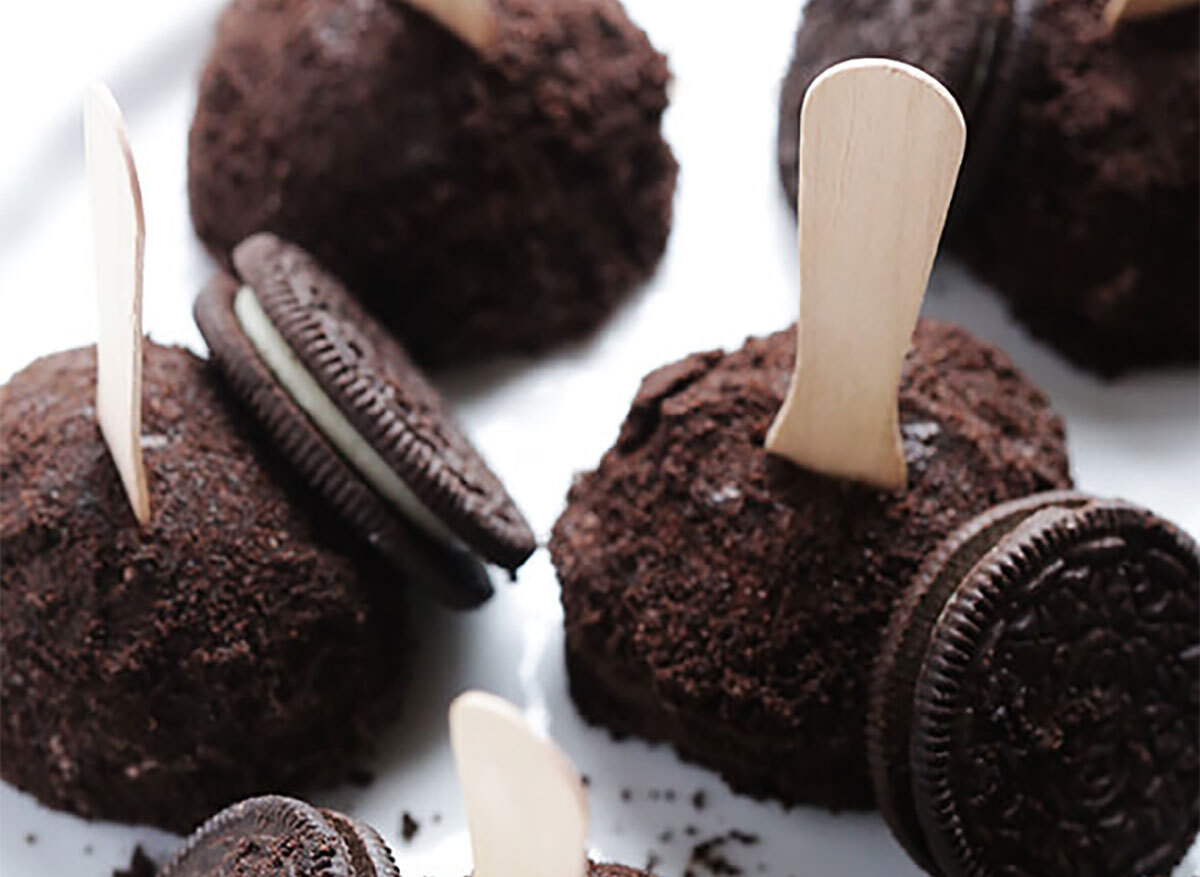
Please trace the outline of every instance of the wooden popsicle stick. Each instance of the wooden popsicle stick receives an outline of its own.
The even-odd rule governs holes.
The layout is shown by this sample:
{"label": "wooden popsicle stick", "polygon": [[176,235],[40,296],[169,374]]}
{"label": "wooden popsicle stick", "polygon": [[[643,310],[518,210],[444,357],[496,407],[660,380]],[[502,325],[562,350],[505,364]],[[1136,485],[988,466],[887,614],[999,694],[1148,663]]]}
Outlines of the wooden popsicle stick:
{"label": "wooden popsicle stick", "polygon": [[467,692],[454,701],[450,709],[450,734],[466,808],[474,858],[474,877],[585,877],[588,868],[586,853],[588,810],[581,778],[557,745],[534,734],[518,709],[498,697],[480,692]]}
{"label": "wooden popsicle stick", "polygon": [[413,7],[420,10],[438,22],[465,42],[481,53],[490,46],[497,28],[496,15],[491,0],[405,0]]}
{"label": "wooden popsicle stick", "polygon": [[103,83],[90,86],[84,98],[85,147],[92,222],[99,316],[96,410],[100,429],[119,472],[126,494],[140,526],[150,521],[150,504],[141,443],[142,371],[142,303],[145,224],[140,187],[123,117],[113,95]]}
{"label": "wooden popsicle stick", "polygon": [[889,60],[860,58],[828,69],[810,86],[801,111],[799,217],[801,284],[796,367],[787,397],[768,434],[766,448],[809,469],[884,489],[901,490],[908,480],[898,421],[898,383],[934,259],[965,148],[965,122],[956,101],[940,83],[916,68]]}
{"label": "wooden popsicle stick", "polygon": [[1149,17],[1176,11],[1197,5],[1197,0],[1109,0],[1103,14],[1104,21],[1111,27],[1115,26],[1121,21]]}

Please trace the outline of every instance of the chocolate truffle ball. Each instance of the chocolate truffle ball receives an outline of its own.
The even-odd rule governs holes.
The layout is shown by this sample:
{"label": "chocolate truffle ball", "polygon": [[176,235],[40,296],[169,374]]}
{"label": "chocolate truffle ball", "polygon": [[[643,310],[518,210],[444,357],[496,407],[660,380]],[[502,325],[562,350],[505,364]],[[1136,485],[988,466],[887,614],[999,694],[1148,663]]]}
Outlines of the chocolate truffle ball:
{"label": "chocolate truffle ball", "polygon": [[337,521],[321,516],[319,504],[260,452],[257,433],[211,367],[183,349],[146,345],[143,435],[153,519],[143,530],[137,525],[95,420],[95,349],[78,349],[37,360],[0,389],[0,494],[0,610],[5,624],[0,646],[0,776],[47,804],[82,816],[187,830],[217,808],[248,794],[340,780],[394,706],[401,668],[391,587],[371,588],[343,549],[350,543]]}
{"label": "chocolate truffle ball", "polygon": [[670,80],[667,63],[615,0],[494,0],[495,32],[486,49],[477,50],[401,0],[234,0],[220,20],[214,49],[203,71],[190,139],[189,190],[194,227],[214,255],[227,264],[230,249],[254,231],[269,230],[302,246],[363,297],[425,366],[451,364],[513,352],[533,352],[596,327],[624,295],[652,273],[665,247],[670,225],[677,165],[659,130]]}
{"label": "chocolate truffle ball", "polygon": [[1108,376],[1133,368],[1194,361],[1200,356],[1200,130],[1200,12],[1195,8],[1107,27],[1101,16],[1107,0],[814,0],[807,7],[783,89],[779,133],[779,167],[789,197],[795,205],[798,122],[803,95],[815,77],[830,64],[860,55],[891,57],[923,67],[946,83],[965,109],[970,133],[960,192],[951,216],[948,246],[1010,301],[1014,314],[1036,334],[1083,367]]}
{"label": "chocolate truffle ball", "polygon": [[750,795],[838,808],[868,806],[873,802],[864,744],[869,678],[890,608],[928,552],[958,524],[998,501],[1071,484],[1062,424],[1043,396],[1002,353],[955,327],[923,320],[904,366],[899,402],[909,481],[907,490],[891,494],[815,474],[764,451],[764,435],[783,401],[794,365],[795,331],[750,340],[739,351],[699,353],[652,373],[644,380],[617,440],[595,471],[580,477],[570,491],[567,508],[554,528],[550,549],[561,581],[571,692],[584,717],[617,733],[671,742],[683,756],[719,771],[734,789]]}

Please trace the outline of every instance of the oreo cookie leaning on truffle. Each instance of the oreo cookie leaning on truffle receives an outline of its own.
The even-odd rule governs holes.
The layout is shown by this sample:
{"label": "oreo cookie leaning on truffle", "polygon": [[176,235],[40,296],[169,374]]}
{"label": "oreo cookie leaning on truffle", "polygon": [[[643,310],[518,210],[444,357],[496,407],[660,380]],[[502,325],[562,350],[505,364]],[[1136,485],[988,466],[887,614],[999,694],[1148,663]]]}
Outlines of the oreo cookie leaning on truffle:
{"label": "oreo cookie leaning on truffle", "polygon": [[[291,877],[401,877],[389,847],[375,829],[343,814],[282,796],[266,796],[242,801],[218,813],[197,829],[159,873],[159,877],[273,877],[285,873]],[[618,866],[589,864],[587,877],[652,877],[648,873]]]}
{"label": "oreo cookie leaning on truffle", "polygon": [[965,138],[961,116],[944,89],[925,74],[897,63],[868,60],[838,66],[824,73],[805,106],[800,338],[792,330],[749,341],[738,351],[698,353],[646,377],[612,449],[573,485],[549,546],[562,586],[570,690],[584,717],[619,733],[672,742],[683,756],[718,770],[734,789],[751,795],[839,808],[872,804],[864,741],[868,678],[892,604],[928,553],[958,525],[999,501],[1070,484],[1062,424],[1041,392],[1002,353],[955,326],[916,320]]}
{"label": "oreo cookie leaning on truffle", "polygon": [[699,353],[650,374],[643,382],[616,441],[595,470],[576,479],[550,542],[565,611],[567,663],[572,696],[584,717],[617,733],[671,742],[683,756],[719,771],[734,789],[751,795],[838,808],[872,805],[864,742],[868,678],[891,607],[928,553],[959,524],[1005,499],[1070,485],[1063,427],[1044,396],[1002,353],[957,327],[926,321],[919,324],[904,366],[899,402],[910,486],[901,493],[879,491],[806,471],[767,453],[762,443],[783,400],[794,365],[795,335],[789,331],[750,341],[738,351]]}
{"label": "oreo cookie leaning on truffle", "polygon": [[216,369],[182,349],[149,344],[145,347],[142,446],[146,457],[152,517],[139,528],[95,419],[95,351],[81,348],[37,360],[0,388],[0,615],[5,621],[0,647],[0,776],[46,805],[82,816],[185,830],[227,802],[268,789],[293,789],[340,781],[368,747],[374,732],[395,713],[404,653],[396,644],[402,616],[394,589],[372,586],[373,570],[349,560],[355,548],[348,532],[269,454],[257,427],[234,405]]}
{"label": "oreo cookie leaning on truffle", "polygon": [[1193,539],[1152,513],[1131,504],[1064,492],[1033,496],[998,506],[964,524],[932,554],[906,590],[889,624],[874,672],[868,737],[871,768],[880,807],[897,837],[926,871],[947,877],[1067,877],[1080,874],[1167,875],[1188,851],[1200,826],[1200,554]]}
{"label": "oreo cookie leaning on truffle", "polygon": [[1177,362],[1195,362],[1200,355],[1200,128],[1200,13],[1194,3],[1165,14],[1110,24],[1104,20],[1108,0],[813,0],[806,8],[781,96],[778,165],[790,200],[796,201],[795,157],[801,101],[811,82],[828,64],[858,55],[878,55],[917,64],[938,76],[960,100],[972,131],[959,199],[947,244],[1010,301],[1015,316],[1073,361],[1102,375]]}
{"label": "oreo cookie leaning on truffle", "polygon": [[189,144],[189,192],[195,231],[217,258],[228,265],[231,249],[252,233],[269,230],[304,247],[359,294],[424,365],[441,365],[542,349],[596,327],[623,296],[652,273],[668,240],[677,165],[660,131],[670,78],[666,62],[616,0],[482,0],[465,3],[442,0],[287,0],[277,3],[234,0],[224,13],[203,74]]}
{"label": "oreo cookie leaning on truffle", "polygon": [[194,315],[215,359],[285,457],[378,550],[411,579],[450,606],[473,606],[489,597],[492,587],[469,552],[515,571],[535,549],[535,538],[508,494],[455,423],[446,404],[388,332],[365,313],[342,284],[300,249],[264,232],[240,244],[231,255],[239,279],[220,273],[198,297]]}

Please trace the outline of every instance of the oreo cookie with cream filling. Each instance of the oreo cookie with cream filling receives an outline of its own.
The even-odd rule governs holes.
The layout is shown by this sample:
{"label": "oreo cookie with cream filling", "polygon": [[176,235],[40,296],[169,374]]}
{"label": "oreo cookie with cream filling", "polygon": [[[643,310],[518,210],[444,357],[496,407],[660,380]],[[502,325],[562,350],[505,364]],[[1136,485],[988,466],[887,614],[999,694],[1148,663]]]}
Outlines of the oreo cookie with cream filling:
{"label": "oreo cookie with cream filling", "polygon": [[932,554],[897,605],[874,671],[868,727],[869,756],[879,805],[898,839],[927,872],[948,877],[1053,877],[1082,874],[1166,875],[1191,846],[1200,822],[1200,649],[1196,620],[1200,607],[1200,554],[1194,541],[1171,524],[1134,505],[1059,491],[998,505],[961,527]]}
{"label": "oreo cookie with cream filling", "polygon": [[[343,286],[304,251],[267,233],[245,240],[232,254],[239,279],[219,274],[200,295],[195,306],[196,319],[216,361],[294,465],[378,550],[442,601],[458,607],[477,605],[491,595],[490,584],[468,555],[474,554],[514,572],[535,549],[534,535],[506,491],[454,421],[447,405],[394,338],[363,310]],[[438,574],[452,565],[451,575]]]}

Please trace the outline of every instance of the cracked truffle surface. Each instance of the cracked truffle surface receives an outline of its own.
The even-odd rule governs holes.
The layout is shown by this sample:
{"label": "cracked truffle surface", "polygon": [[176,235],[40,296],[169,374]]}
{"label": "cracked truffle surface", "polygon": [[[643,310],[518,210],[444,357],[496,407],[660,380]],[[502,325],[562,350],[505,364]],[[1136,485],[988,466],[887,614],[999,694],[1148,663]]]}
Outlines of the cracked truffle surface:
{"label": "cracked truffle surface", "polygon": [[549,545],[561,584],[572,697],[586,718],[615,732],[671,742],[683,756],[719,771],[734,789],[751,795],[836,808],[869,806],[873,802],[864,746],[868,678],[892,604],[929,551],[961,522],[1002,500],[1071,485],[1063,427],[1043,394],[1018,372],[1004,354],[956,327],[922,320],[905,363],[899,400],[909,479],[908,490],[890,494],[810,473],[765,452],[762,440],[786,393],[794,362],[794,330],[751,341],[735,353],[699,353],[650,374],[644,381],[616,441],[596,470],[577,478]]}
{"label": "cracked truffle surface", "polygon": [[348,537],[279,466],[259,454],[258,435],[212,367],[180,348],[145,347],[143,435],[152,507],[152,523],[139,530],[95,421],[95,348],[77,349],[37,360],[0,389],[0,494],[0,610],[5,622],[0,647],[0,775],[47,805],[83,816],[187,830],[218,808],[249,794],[340,780],[394,709],[402,658],[395,639],[399,615],[386,586],[371,588],[347,554]]}
{"label": "cracked truffle surface", "polygon": [[267,230],[302,245],[367,301],[421,363],[436,367],[508,353],[533,353],[596,327],[627,292],[650,276],[664,251],[670,227],[677,165],[660,132],[670,76],[666,62],[616,0],[496,0],[497,31],[482,55],[427,17],[396,0],[234,0],[220,20],[214,48],[202,75],[189,148],[189,193],[195,230],[217,258],[227,264],[230,250],[250,233]]}

